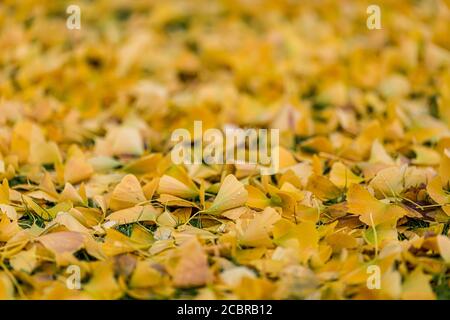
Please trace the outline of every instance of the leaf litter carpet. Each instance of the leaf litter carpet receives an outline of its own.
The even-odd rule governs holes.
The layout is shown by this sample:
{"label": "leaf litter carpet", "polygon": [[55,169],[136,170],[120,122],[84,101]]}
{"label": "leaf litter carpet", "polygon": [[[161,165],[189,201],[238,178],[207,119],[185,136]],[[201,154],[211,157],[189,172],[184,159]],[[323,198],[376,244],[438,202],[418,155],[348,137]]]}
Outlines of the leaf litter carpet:
{"label": "leaf litter carpet", "polygon": [[[382,30],[367,29],[367,1],[121,1],[117,0],[77,1],[81,9],[81,30],[67,29],[66,1],[3,0],[0,5],[0,299],[450,299],[450,221],[450,14],[448,1],[380,1]],[[263,176],[255,167],[244,164],[176,165],[171,161],[171,133],[178,128],[192,129],[194,121],[202,121],[203,128],[280,128],[279,172]]]}

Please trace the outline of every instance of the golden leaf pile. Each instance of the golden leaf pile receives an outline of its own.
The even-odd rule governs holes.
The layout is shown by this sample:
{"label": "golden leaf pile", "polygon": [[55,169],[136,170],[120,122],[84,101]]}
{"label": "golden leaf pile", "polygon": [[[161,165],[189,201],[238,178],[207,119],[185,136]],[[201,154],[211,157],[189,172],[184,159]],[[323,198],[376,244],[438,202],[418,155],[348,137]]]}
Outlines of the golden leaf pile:
{"label": "golden leaf pile", "polygon": [[[450,6],[448,1],[380,1],[382,30],[369,30],[366,26],[368,1],[220,0],[160,1],[134,0],[64,1],[2,0],[0,6],[0,299],[180,299],[450,299]],[[247,165],[174,165],[171,161],[171,133],[178,128],[192,129],[194,121],[202,121],[204,128],[280,128],[280,171],[267,177]],[[66,8],[71,3],[81,7],[81,30],[66,29]],[[80,270],[81,289],[66,286],[74,266]],[[380,288],[367,286],[374,266],[380,270]]]}

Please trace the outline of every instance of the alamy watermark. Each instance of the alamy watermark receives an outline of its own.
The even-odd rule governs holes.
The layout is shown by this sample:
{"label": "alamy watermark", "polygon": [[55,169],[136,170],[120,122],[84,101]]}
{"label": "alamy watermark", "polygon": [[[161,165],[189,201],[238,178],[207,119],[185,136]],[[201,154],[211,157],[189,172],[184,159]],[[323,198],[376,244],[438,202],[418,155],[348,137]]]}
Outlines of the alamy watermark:
{"label": "alamy watermark", "polygon": [[366,282],[367,288],[371,290],[376,290],[381,289],[381,270],[379,266],[375,265],[369,265],[366,270],[366,273],[369,275]]}
{"label": "alamy watermark", "polygon": [[66,280],[66,284],[67,288],[73,290],[77,290],[81,289],[81,270],[79,266],[77,265],[69,265],[66,270],[66,274],[70,274],[69,275]]}
{"label": "alamy watermark", "polygon": [[[66,13],[69,15],[66,20],[66,27],[70,30],[81,30],[81,10],[79,6],[74,4],[70,4],[66,9]],[[368,6],[366,12],[370,16],[368,16],[366,21],[366,25],[369,30],[373,30],[377,29],[378,30],[382,28],[381,23],[381,8],[377,5],[373,4]]]}
{"label": "alamy watermark", "polygon": [[381,10],[379,6],[373,4],[368,6],[366,11],[369,16],[368,17],[366,21],[366,25],[369,30],[379,29],[383,28],[381,26]]}
{"label": "alamy watermark", "polygon": [[171,152],[171,158],[173,163],[178,164],[200,164],[204,163],[209,165],[220,164],[244,164],[253,165],[260,170],[261,174],[265,175],[269,175],[277,173],[279,168],[279,129],[253,129],[227,128],[223,131],[213,128],[208,129],[203,132],[203,125],[201,121],[194,121],[193,138],[187,129],[176,129],[171,136],[171,141],[176,143]]}
{"label": "alamy watermark", "polygon": [[70,30],[75,30],[73,29],[80,30],[81,28],[81,10],[79,6],[77,5],[69,5],[66,10],[66,13],[69,14],[66,21],[66,27]]}

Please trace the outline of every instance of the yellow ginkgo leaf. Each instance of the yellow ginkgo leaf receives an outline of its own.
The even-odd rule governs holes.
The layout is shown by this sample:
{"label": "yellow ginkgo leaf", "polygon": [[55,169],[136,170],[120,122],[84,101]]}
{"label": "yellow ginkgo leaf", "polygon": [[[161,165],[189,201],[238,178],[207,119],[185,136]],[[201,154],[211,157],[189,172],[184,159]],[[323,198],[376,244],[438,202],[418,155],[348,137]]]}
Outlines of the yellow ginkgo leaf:
{"label": "yellow ginkgo leaf", "polygon": [[311,153],[311,152],[315,153],[319,152],[332,153],[333,151],[333,147],[329,139],[323,136],[318,136],[310,139],[301,144],[301,148],[306,151]]}
{"label": "yellow ginkgo leaf", "polygon": [[94,172],[92,165],[88,162],[84,156],[77,155],[69,158],[64,167],[64,176],[65,182],[69,183],[74,184],[78,183],[89,178]]}
{"label": "yellow ginkgo leaf", "polygon": [[114,229],[106,229],[106,234],[104,244],[103,242],[102,248],[103,252],[108,256],[115,256],[123,253],[132,252],[145,249],[149,247],[152,244],[147,242],[142,242],[136,241],[128,237],[124,234]]}
{"label": "yellow ginkgo leaf", "polygon": [[306,189],[312,192],[315,196],[324,201],[328,200],[332,200],[337,198],[342,195],[342,191],[327,178],[323,176],[313,174],[308,178],[308,183]]}
{"label": "yellow ginkgo leaf", "polygon": [[10,278],[7,274],[6,272],[0,272],[0,299],[3,300],[13,300],[14,298],[14,294],[15,290],[14,285]]}
{"label": "yellow ginkgo leaf", "polygon": [[431,180],[428,184],[427,187],[427,191],[430,197],[437,203],[442,206],[443,211],[448,215],[450,216],[450,195],[443,187],[441,177],[437,176]]}
{"label": "yellow ginkgo leaf", "polygon": [[417,267],[416,269],[407,276],[402,286],[402,291],[401,298],[405,300],[433,300],[436,298],[435,294],[430,286],[431,276],[424,274],[421,268]]}
{"label": "yellow ginkgo leaf", "polygon": [[154,195],[157,190],[159,183],[159,178],[155,178],[143,186],[143,191],[145,196],[148,200],[152,199]]}
{"label": "yellow ginkgo leaf", "polygon": [[161,211],[156,209],[151,205],[147,205],[143,206],[137,206],[116,211],[107,216],[106,219],[108,221],[115,221],[117,225],[126,224],[141,221],[153,221],[155,222],[157,218]]}
{"label": "yellow ginkgo leaf", "polygon": [[8,218],[14,221],[18,219],[18,215],[16,210],[13,206],[2,204],[0,204],[0,212],[1,212],[5,213]]}
{"label": "yellow ginkgo leaf", "polygon": [[140,248],[148,248],[155,242],[153,234],[149,232],[146,228],[139,224],[134,224],[131,231],[130,240],[138,244]]}
{"label": "yellow ginkgo leaf", "polygon": [[377,195],[384,196],[397,196],[402,192],[405,187],[405,178],[407,167],[406,165],[401,167],[394,166],[390,167],[380,170],[372,180],[369,185],[374,189]]}
{"label": "yellow ginkgo leaf", "polygon": [[364,179],[356,175],[341,162],[337,162],[333,164],[333,165],[330,172],[330,181],[335,185],[340,188],[348,187],[353,184],[357,184],[361,183]]}
{"label": "yellow ginkgo leaf", "polygon": [[158,202],[165,206],[169,206],[186,207],[193,207],[198,208],[198,206],[193,202],[168,194],[160,194],[162,195],[158,198]]}
{"label": "yellow ginkgo leaf", "polygon": [[268,247],[272,246],[272,241],[270,237],[271,232],[273,225],[280,219],[280,215],[272,208],[268,207],[261,213],[256,213],[254,219],[241,219],[237,220],[238,236],[238,240],[241,245],[245,246],[260,247]]}
{"label": "yellow ginkgo leaf", "polygon": [[75,208],[67,209],[61,211],[67,211],[76,219],[83,225],[87,227],[92,227],[98,225],[103,219],[103,214],[100,210],[96,208],[76,207]]}
{"label": "yellow ginkgo leaf", "polygon": [[121,163],[113,158],[108,156],[97,156],[95,157],[89,158],[88,161],[92,166],[95,172],[107,172],[115,168],[120,167]]}
{"label": "yellow ginkgo leaf", "polygon": [[351,213],[359,214],[366,211],[371,209],[374,211],[379,211],[385,209],[386,205],[374,198],[363,186],[357,185],[352,185],[348,191],[347,195],[348,207],[348,211]]}
{"label": "yellow ginkgo leaf", "polygon": [[8,216],[4,214],[0,214],[0,241],[2,242],[6,242],[12,238],[17,233],[22,229],[19,226],[17,221],[11,221],[8,217]]}
{"label": "yellow ginkgo leaf", "polygon": [[248,198],[248,193],[243,184],[239,181],[232,175],[227,175],[222,183],[219,191],[211,206],[207,209],[202,212],[212,214],[218,214],[223,211],[242,206],[245,204]]}
{"label": "yellow ginkgo leaf", "polygon": [[128,164],[124,167],[124,170],[130,173],[137,174],[147,174],[152,172],[156,170],[157,166],[157,164],[161,161],[162,157],[162,155],[158,153],[154,153],[156,154],[152,154],[144,156]]}
{"label": "yellow ginkgo leaf", "polygon": [[295,214],[297,218],[301,221],[310,221],[315,223],[319,220],[320,214],[320,209],[318,208],[306,206],[301,204],[297,204],[295,210]]}
{"label": "yellow ginkgo leaf", "polygon": [[248,199],[246,204],[247,206],[252,208],[263,209],[269,205],[270,203],[270,199],[268,199],[264,193],[259,189],[253,186],[249,185],[245,186],[246,191],[247,189],[248,195]]}
{"label": "yellow ginkgo leaf", "polygon": [[343,232],[336,232],[326,237],[326,240],[328,244],[332,247],[334,252],[339,252],[343,249],[351,249],[356,247],[357,245],[357,239],[347,233]]}
{"label": "yellow ginkgo leaf", "polygon": [[372,163],[380,163],[388,165],[394,165],[394,161],[392,158],[385,149],[384,146],[380,143],[378,139],[373,142],[372,146],[370,160],[368,160]]}
{"label": "yellow ginkgo leaf", "polygon": [[363,237],[366,241],[368,243],[378,248],[385,242],[394,241],[398,238],[398,233],[396,227],[397,220],[393,220],[387,222],[376,225],[376,227],[370,227],[364,232]]}
{"label": "yellow ginkgo leaf", "polygon": [[158,225],[166,227],[174,227],[178,224],[177,220],[172,214],[172,213],[166,210],[164,212],[159,215],[156,221],[158,224]]}
{"label": "yellow ginkgo leaf", "polygon": [[378,200],[367,191],[363,186],[354,184],[350,188],[347,194],[347,202],[348,212],[359,215],[359,219],[367,225],[371,226],[375,226],[384,222],[396,220],[405,215],[406,213],[405,209],[397,205],[391,204],[386,204]]}
{"label": "yellow ginkgo leaf", "polygon": [[54,196],[56,197],[58,193],[57,192],[55,185],[51,176],[48,172],[45,172],[43,177],[41,181],[40,180],[39,188],[52,196]]}
{"label": "yellow ginkgo leaf", "polygon": [[66,201],[68,200],[75,204],[79,204],[84,205],[87,203],[87,199],[81,196],[79,191],[77,191],[73,185],[69,183],[66,183],[64,188],[62,192],[59,196],[59,201]]}
{"label": "yellow ginkgo leaf", "polygon": [[30,146],[30,150],[29,161],[30,163],[39,164],[62,163],[62,158],[58,147],[55,142],[47,142],[43,141],[41,142],[37,142],[33,139],[31,139]]}
{"label": "yellow ginkgo leaf", "polygon": [[23,195],[23,199],[25,206],[33,211],[44,220],[49,220],[53,218],[56,214],[56,213],[48,211],[47,209],[40,205],[31,198],[25,195]]}
{"label": "yellow ginkgo leaf", "polygon": [[281,220],[275,224],[273,232],[274,238],[274,242],[279,245],[286,248],[291,248],[298,252],[297,258],[303,263],[305,263],[314,255],[318,253],[317,251],[319,247],[319,233],[313,221],[306,221],[296,224],[286,220]]}
{"label": "yellow ginkgo leaf", "polygon": [[23,271],[27,273],[31,273],[37,267],[38,263],[38,261],[36,253],[36,246],[34,246],[30,249],[25,251],[22,251],[15,255],[10,258],[10,263],[14,270],[19,271]]}
{"label": "yellow ginkgo leaf", "polygon": [[279,180],[279,185],[282,185],[287,182],[300,189],[301,188],[305,185],[300,177],[294,172],[295,171],[290,169],[283,173]]}
{"label": "yellow ginkgo leaf", "polygon": [[192,198],[197,196],[199,191],[196,185],[188,175],[183,167],[179,166],[172,166],[167,170],[166,174],[161,177],[159,181],[158,193],[163,194],[168,194],[183,198]]}
{"label": "yellow ginkgo leaf", "polygon": [[385,271],[382,275],[380,288],[382,296],[388,299],[399,299],[401,295],[402,290],[401,277],[400,273],[392,268],[388,269],[390,270]]}
{"label": "yellow ginkgo leaf", "polygon": [[119,156],[122,155],[142,155],[144,151],[144,145],[143,140],[138,128],[127,126],[123,126],[118,128],[115,128],[109,132],[106,138],[106,144],[109,149],[111,154]]}
{"label": "yellow ginkgo leaf", "polygon": [[132,207],[138,204],[146,201],[145,195],[139,182],[137,178],[131,174],[126,175],[114,189],[110,198],[109,207],[114,211]]}
{"label": "yellow ginkgo leaf", "polygon": [[278,148],[279,152],[279,167],[280,169],[284,169],[288,168],[297,164],[297,162],[291,152],[285,148],[281,147]]}
{"label": "yellow ginkgo leaf", "polygon": [[240,218],[242,216],[247,216],[253,212],[252,209],[251,209],[247,207],[238,207],[236,208],[224,211],[221,215],[224,217],[225,217],[232,220],[236,220]]}
{"label": "yellow ginkgo leaf", "polygon": [[275,284],[266,279],[262,278],[262,279],[258,278],[254,279],[250,277],[243,277],[239,285],[235,287],[233,291],[235,292],[239,299],[248,300],[265,300],[272,299],[275,291]]}
{"label": "yellow ginkgo leaf", "polygon": [[412,161],[413,164],[422,165],[429,165],[431,166],[440,164],[439,163],[441,158],[438,152],[430,148],[423,146],[415,146],[411,149],[415,152],[415,157]]}
{"label": "yellow ginkgo leaf", "polygon": [[123,293],[123,291],[115,278],[114,271],[114,265],[110,262],[95,262],[93,266],[93,275],[89,282],[84,286],[84,290],[94,299],[102,299],[104,300],[117,299],[121,297]]}
{"label": "yellow ginkgo leaf", "polygon": [[167,175],[163,175],[159,180],[158,193],[163,194],[168,194],[179,197],[184,198],[190,198],[195,197],[199,192],[195,189],[191,188],[175,178]]}
{"label": "yellow ginkgo leaf", "polygon": [[89,234],[89,229],[82,224],[74,217],[69,213],[67,212],[59,212],[56,216],[51,222],[56,223],[63,226],[67,228],[68,231],[70,231],[82,233]]}
{"label": "yellow ginkgo leaf", "polygon": [[435,201],[440,204],[443,204],[450,203],[450,194],[447,193],[443,188],[441,180],[439,176],[437,176],[431,180],[427,186],[427,191],[431,198]]}
{"label": "yellow ginkgo leaf", "polygon": [[137,262],[136,267],[130,279],[130,286],[133,288],[145,288],[152,287],[160,285],[163,280],[163,276],[161,272],[154,268],[149,261],[142,260]]}
{"label": "yellow ginkgo leaf", "polygon": [[33,140],[35,144],[41,143],[45,143],[45,138],[41,129],[36,125],[28,121],[18,121],[15,125],[12,133],[11,146],[11,152],[15,154],[19,157],[19,161],[23,162],[28,160],[30,152],[30,140]]}

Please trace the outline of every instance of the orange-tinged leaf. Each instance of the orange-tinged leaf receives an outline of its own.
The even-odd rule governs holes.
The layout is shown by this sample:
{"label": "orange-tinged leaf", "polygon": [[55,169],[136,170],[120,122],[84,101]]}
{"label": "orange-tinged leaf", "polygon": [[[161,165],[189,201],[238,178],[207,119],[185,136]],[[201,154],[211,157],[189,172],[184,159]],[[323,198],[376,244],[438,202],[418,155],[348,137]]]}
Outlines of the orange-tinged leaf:
{"label": "orange-tinged leaf", "polygon": [[82,247],[84,242],[84,235],[78,232],[66,231],[60,232],[55,232],[44,235],[39,237],[38,240],[40,242],[49,250],[56,255],[60,255],[68,253],[73,253],[78,250]]}

